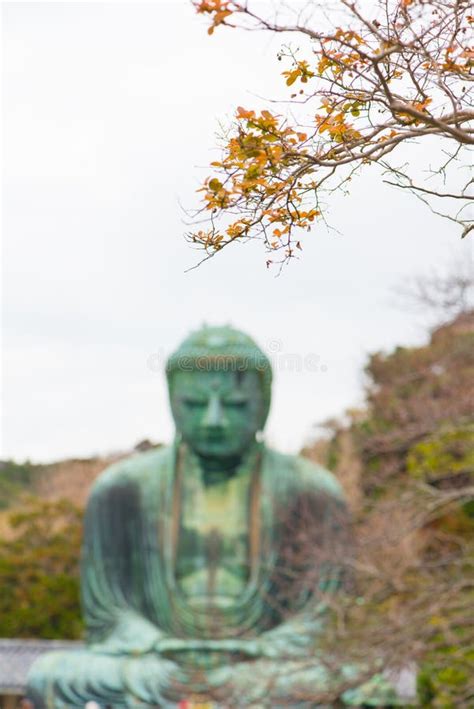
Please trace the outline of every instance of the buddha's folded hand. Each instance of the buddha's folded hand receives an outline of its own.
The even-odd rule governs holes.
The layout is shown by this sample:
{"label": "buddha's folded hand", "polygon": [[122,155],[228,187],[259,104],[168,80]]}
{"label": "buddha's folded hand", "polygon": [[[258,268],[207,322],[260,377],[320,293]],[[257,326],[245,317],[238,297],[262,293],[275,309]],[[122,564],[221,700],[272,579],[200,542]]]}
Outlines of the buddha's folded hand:
{"label": "buddha's folded hand", "polygon": [[163,635],[158,628],[145,618],[133,612],[124,612],[120,617],[114,629],[104,641],[91,646],[92,652],[111,655],[130,654],[135,655],[144,654],[148,652],[153,651],[158,640]]}
{"label": "buddha's folded hand", "polygon": [[234,653],[243,654],[252,657],[258,657],[262,655],[262,650],[260,641],[255,639],[244,639],[240,638],[222,639],[215,640],[207,639],[161,638],[155,645],[155,649],[159,654],[168,655],[184,652],[211,652]]}

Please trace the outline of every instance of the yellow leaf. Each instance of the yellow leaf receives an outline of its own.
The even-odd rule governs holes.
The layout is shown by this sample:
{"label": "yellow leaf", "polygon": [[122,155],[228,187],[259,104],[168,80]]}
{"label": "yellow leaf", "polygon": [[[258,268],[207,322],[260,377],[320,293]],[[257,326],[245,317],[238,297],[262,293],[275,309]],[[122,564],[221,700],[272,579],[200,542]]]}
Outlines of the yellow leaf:
{"label": "yellow leaf", "polygon": [[255,113],[256,112],[247,110],[240,106],[237,109],[236,117],[238,118],[245,119],[250,119],[255,117]]}
{"label": "yellow leaf", "polygon": [[283,76],[287,76],[286,83],[287,86],[291,86],[297,79],[300,73],[299,69],[295,69],[297,70],[283,72]]}
{"label": "yellow leaf", "polygon": [[211,191],[216,192],[221,189],[222,185],[222,184],[217,178],[213,178],[209,183],[209,187]]}

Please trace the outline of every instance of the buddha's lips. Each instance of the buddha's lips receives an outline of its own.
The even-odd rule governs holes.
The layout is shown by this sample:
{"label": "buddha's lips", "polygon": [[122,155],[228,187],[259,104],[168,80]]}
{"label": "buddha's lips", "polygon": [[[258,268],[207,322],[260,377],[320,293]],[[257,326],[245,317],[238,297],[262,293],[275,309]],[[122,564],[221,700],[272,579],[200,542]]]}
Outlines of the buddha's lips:
{"label": "buddha's lips", "polygon": [[209,432],[202,435],[202,440],[205,442],[211,442],[209,443],[218,442],[224,442],[229,439],[225,432]]}

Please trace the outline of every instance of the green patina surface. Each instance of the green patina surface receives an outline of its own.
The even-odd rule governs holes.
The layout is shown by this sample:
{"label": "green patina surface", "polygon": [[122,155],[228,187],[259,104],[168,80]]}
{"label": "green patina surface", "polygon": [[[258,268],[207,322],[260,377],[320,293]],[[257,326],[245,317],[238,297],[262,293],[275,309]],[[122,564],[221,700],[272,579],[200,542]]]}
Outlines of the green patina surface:
{"label": "green patina surface", "polygon": [[[87,649],[79,652],[53,653],[38,660],[29,676],[29,696],[38,708],[82,707],[90,699],[105,707],[174,707],[181,699],[212,700],[220,706],[317,706],[313,697],[341,680],[358,676],[355,667],[328,671],[317,642],[324,630],[324,594],[341,583],[340,550],[347,551],[344,497],[331,473],[298,457],[279,454],[258,441],[270,407],[271,368],[268,360],[249,337],[228,327],[203,329],[191,335],[170,359],[167,368],[171,407],[178,432],[172,446],[142,454],[116,464],[102,474],[92,490],[86,513],[81,579],[83,610],[87,631]],[[342,695],[346,704],[396,704],[392,690],[379,679]]]}

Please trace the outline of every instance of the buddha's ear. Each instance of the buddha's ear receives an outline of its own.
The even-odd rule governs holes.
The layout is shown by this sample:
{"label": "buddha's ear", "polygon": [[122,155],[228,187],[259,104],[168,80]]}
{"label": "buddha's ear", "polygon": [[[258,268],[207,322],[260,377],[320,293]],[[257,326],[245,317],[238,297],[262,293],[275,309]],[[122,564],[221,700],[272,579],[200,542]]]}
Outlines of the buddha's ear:
{"label": "buddha's ear", "polygon": [[257,369],[260,381],[261,401],[260,421],[259,430],[263,431],[269,414],[271,403],[272,373],[271,368],[263,367],[258,369]]}
{"label": "buddha's ear", "polygon": [[271,404],[270,398],[266,398],[264,391],[262,389],[261,406],[259,418],[260,419],[259,424],[259,431],[263,432],[269,414],[270,406],[270,402]]}
{"label": "buddha's ear", "polygon": [[177,415],[176,408],[174,398],[173,375],[168,378],[168,393],[170,409],[171,413],[175,426],[176,431],[176,435],[180,435],[178,430]]}

